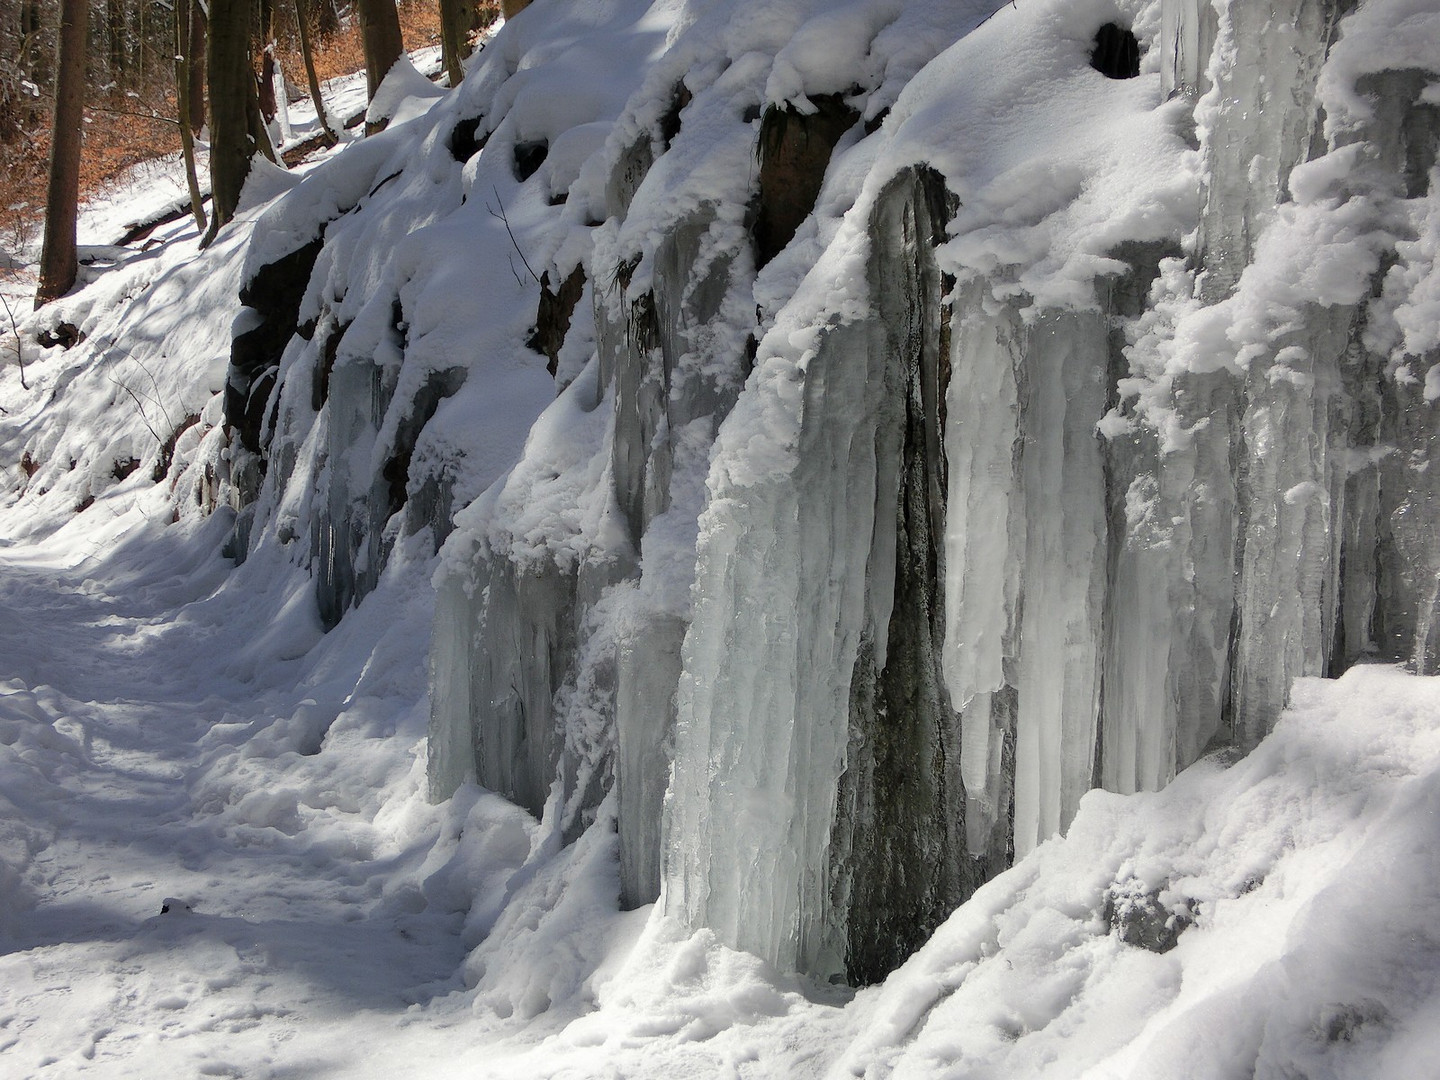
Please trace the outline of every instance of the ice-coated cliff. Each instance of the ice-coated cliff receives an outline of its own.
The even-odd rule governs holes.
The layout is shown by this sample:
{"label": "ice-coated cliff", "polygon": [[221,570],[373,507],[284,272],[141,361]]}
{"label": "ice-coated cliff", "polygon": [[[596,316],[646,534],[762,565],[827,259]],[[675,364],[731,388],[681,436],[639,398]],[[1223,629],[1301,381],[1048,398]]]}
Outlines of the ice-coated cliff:
{"label": "ice-coated cliff", "polygon": [[251,253],[230,381],[230,417],[265,470],[248,527],[280,531],[313,560],[322,612],[332,622],[373,586],[396,534],[431,528],[440,552],[429,754],[434,798],[476,781],[539,814],[556,839],[618,821],[622,901],[664,909],[788,970],[867,983],[893,969],[981,883],[1069,824],[1087,790],[1156,790],[1211,748],[1252,749],[1275,723],[1294,679],[1383,658],[1434,672],[1440,640],[1440,508],[1430,467],[1440,386],[1440,216],[1433,184],[1440,119],[1440,11],[1428,0],[1095,0],[713,3],[536,0],[474,60],[464,85],[310,175],[272,209]]}

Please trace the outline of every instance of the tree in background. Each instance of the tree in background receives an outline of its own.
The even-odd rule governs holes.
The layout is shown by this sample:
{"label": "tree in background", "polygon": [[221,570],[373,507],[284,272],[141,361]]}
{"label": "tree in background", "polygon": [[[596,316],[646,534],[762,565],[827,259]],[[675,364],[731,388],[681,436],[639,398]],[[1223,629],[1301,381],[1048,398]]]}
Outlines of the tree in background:
{"label": "tree in background", "polygon": [[[400,25],[395,0],[357,0],[367,78],[367,99],[372,101],[381,82],[404,51]],[[384,124],[371,125],[367,121],[366,132],[371,135]]]}
{"label": "tree in background", "polygon": [[254,111],[258,115],[258,97],[250,50],[252,20],[254,16],[254,0],[212,0],[209,16],[207,59],[211,128],[210,164],[212,192],[212,213],[204,244],[212,242],[219,229],[232,220],[238,207],[240,194],[258,148],[250,117],[251,101],[256,100]]}
{"label": "tree in background", "polygon": [[339,137],[332,124],[324,102],[309,35],[309,13],[306,8],[305,0],[295,0],[297,33],[303,64],[305,68],[310,95],[327,145],[332,146],[339,142]]}
{"label": "tree in background", "polygon": [[322,38],[327,38],[339,32],[341,28],[341,21],[335,0],[316,0],[313,5],[317,22],[317,30]]}
{"label": "tree in background", "polygon": [[198,229],[203,235],[207,224],[195,165],[191,75],[192,59],[191,49],[194,41],[192,26],[195,20],[195,6],[192,0],[175,0],[176,32],[175,71],[177,116],[182,147],[182,154],[193,214]]}
{"label": "tree in background", "polygon": [[451,87],[458,86],[463,76],[463,61],[472,54],[472,34],[487,27],[495,18],[495,5],[487,0],[439,0],[440,28],[443,65]]}
{"label": "tree in background", "polygon": [[86,75],[88,0],[63,0],[61,7],[54,118],[40,275],[35,301],[36,307],[62,296],[74,285],[78,272],[76,242],[82,133]]}
{"label": "tree in background", "polygon": [[261,67],[258,89],[259,103],[262,116],[267,124],[275,119],[279,106],[275,86],[276,67],[275,16],[275,0],[258,0],[261,55]]}
{"label": "tree in background", "polygon": [[190,14],[188,23],[189,45],[185,51],[188,61],[188,107],[190,130],[195,135],[200,135],[206,124],[205,92],[207,84],[206,73],[207,34],[208,20],[207,5],[199,0],[191,0],[187,5]]}

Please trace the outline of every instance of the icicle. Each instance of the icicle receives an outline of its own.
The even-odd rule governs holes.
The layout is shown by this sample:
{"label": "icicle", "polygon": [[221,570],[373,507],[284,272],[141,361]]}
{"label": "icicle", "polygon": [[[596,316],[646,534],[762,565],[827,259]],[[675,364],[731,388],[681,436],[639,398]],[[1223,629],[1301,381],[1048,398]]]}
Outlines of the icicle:
{"label": "icicle", "polygon": [[1044,313],[1026,333],[1026,394],[1022,408],[1022,471],[1027,523],[1026,527],[1016,743],[1014,844],[1017,858],[1069,824],[1081,796],[1091,787],[1099,686],[1099,645],[1105,586],[1105,476],[1095,426],[1105,409],[1108,330],[1104,317],[1097,313]]}
{"label": "icicle", "polygon": [[1167,97],[1179,92],[1196,98],[1205,91],[1206,68],[1216,33],[1214,6],[1206,0],[1162,0],[1161,57],[1162,92]]}
{"label": "icicle", "polygon": [[680,655],[686,623],[675,617],[656,617],[630,630],[622,639],[618,653],[616,725],[618,739],[616,769],[620,846],[622,903],[631,907],[653,902],[659,895],[661,881],[662,823],[664,799],[670,776],[676,688],[680,677]]}
{"label": "icicle", "polygon": [[1312,141],[1318,134],[1320,115],[1313,102],[1315,81],[1341,14],[1352,5],[1344,0],[1286,0],[1270,6],[1231,0],[1221,16],[1217,33],[1222,75],[1200,104],[1197,116],[1203,128],[1211,182],[1198,239],[1204,274],[1199,285],[1201,298],[1208,303],[1228,295],[1253,256],[1255,241],[1284,195],[1291,170],[1310,155]]}
{"label": "icicle", "polygon": [[952,373],[948,393],[945,439],[949,476],[945,538],[946,543],[944,672],[951,700],[962,716],[961,771],[966,793],[967,843],[972,856],[1006,846],[1009,837],[996,841],[992,833],[1006,816],[1008,792],[1002,770],[1003,746],[1014,712],[1005,706],[1018,680],[1014,662],[1018,647],[1018,597],[1025,524],[1019,487],[1019,324],[1012,311],[987,302],[988,286],[976,280],[955,297],[952,325]]}

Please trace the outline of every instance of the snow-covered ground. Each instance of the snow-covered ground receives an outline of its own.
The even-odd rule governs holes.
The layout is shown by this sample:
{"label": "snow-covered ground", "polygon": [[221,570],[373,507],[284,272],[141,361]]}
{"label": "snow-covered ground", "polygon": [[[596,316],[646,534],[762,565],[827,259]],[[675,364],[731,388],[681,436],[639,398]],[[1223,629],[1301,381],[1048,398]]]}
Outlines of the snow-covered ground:
{"label": "snow-covered ground", "polygon": [[[1298,688],[1296,709],[1255,755],[1235,765],[1206,760],[1156,796],[1088,795],[1067,840],[1051,842],[981,891],[892,979],[845,1003],[644,910],[618,915],[613,849],[531,852],[532,820],[494,796],[470,790],[438,809],[423,800],[424,659],[430,604],[423,561],[399,557],[381,587],[330,636],[318,635],[305,576],[258,557],[237,569],[219,555],[223,518],[167,524],[106,504],[48,536],[8,541],[0,551],[0,857],[0,1047],[7,1076],[460,1077],[886,1076],[1215,1077],[1245,1075],[1425,1078],[1440,1050],[1440,866],[1431,840],[1440,802],[1440,684],[1378,667]],[[1195,922],[1164,955],[1124,941],[1106,918],[1107,889],[1123,904],[1149,895]],[[493,935],[465,959],[507,898]],[[535,876],[519,884],[510,876],[527,858]]]}
{"label": "snow-covered ground", "polygon": [[[1337,681],[1302,680],[1277,730],[1247,759],[1204,758],[1159,794],[1086,794],[1066,839],[1050,840],[984,887],[886,982],[857,993],[805,983],[646,909],[621,913],[615,837],[596,827],[567,849],[523,811],[470,783],[440,807],[426,802],[427,661],[436,565],[423,535],[398,543],[377,588],[329,634],[322,633],[304,555],[267,533],[238,567],[223,553],[231,524],[218,400],[253,207],[206,253],[186,219],[157,230],[155,245],[96,263],[87,286],[25,326],[73,322],[87,339],[69,350],[26,344],[26,369],[0,368],[0,793],[0,1075],[7,1077],[771,1077],[1330,1078],[1425,1080],[1440,1061],[1440,859],[1432,839],[1440,802],[1440,682],[1364,665]],[[90,207],[82,234],[98,246],[173,197],[174,168],[138,170],[134,183]],[[157,450],[173,435],[171,459],[156,480]]]}

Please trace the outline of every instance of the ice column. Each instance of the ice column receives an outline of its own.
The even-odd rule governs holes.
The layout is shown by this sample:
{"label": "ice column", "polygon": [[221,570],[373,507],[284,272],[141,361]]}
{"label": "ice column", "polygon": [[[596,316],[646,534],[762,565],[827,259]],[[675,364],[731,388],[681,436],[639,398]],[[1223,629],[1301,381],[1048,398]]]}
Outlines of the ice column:
{"label": "ice column", "polygon": [[1105,474],[1096,425],[1105,408],[1109,325],[1098,312],[1045,312],[1026,330],[1026,393],[1022,407],[1022,475],[1026,520],[1016,745],[1014,843],[1017,857],[1068,825],[1092,780],[1099,689],[1100,634],[1103,614],[1106,561]]}
{"label": "ice column", "polygon": [[1199,756],[1221,728],[1230,656],[1231,623],[1234,609],[1235,499],[1229,436],[1236,423],[1237,396],[1231,375],[1214,373],[1179,379],[1172,403],[1178,423],[1189,430],[1183,444],[1162,451],[1156,433],[1143,427],[1111,439],[1111,588],[1108,611],[1102,711],[1100,785],[1124,793],[1158,789]]}
{"label": "ice column", "polygon": [[329,379],[326,486],[314,540],[317,567],[316,594],[322,620],[328,627],[337,624],[347,608],[374,585],[386,555],[382,532],[389,515],[388,489],[375,460],[378,431],[392,396],[402,358],[402,343],[389,323],[390,303],[372,300],[341,341],[336,362]]}
{"label": "ice column", "polygon": [[1196,97],[1206,89],[1206,69],[1217,32],[1215,8],[1209,0],[1162,0],[1161,59],[1162,90],[1166,97],[1179,92]]}
{"label": "ice column", "polygon": [[989,299],[987,282],[975,280],[956,295],[951,327],[951,376],[948,389],[945,440],[949,482],[945,528],[946,570],[944,585],[946,622],[943,668],[951,702],[962,713],[961,770],[966,796],[967,845],[973,856],[1008,845],[1009,784],[1003,765],[1007,737],[1013,742],[1018,672],[1020,574],[1026,524],[1019,482],[1020,459],[1021,325],[1016,312]]}
{"label": "ice column", "polygon": [[969,858],[964,841],[965,800],[960,775],[960,723],[941,674],[944,616],[945,465],[941,436],[946,370],[943,289],[933,252],[951,212],[942,177],[928,169],[903,171],[880,195],[873,218],[869,280],[876,321],[884,328],[885,382],[872,388],[884,398],[875,437],[878,464],[874,536],[867,576],[867,612],[850,689],[848,745],[829,850],[832,878],[828,901],[837,932],[821,941],[801,937],[805,969],[822,974],[838,966],[830,957],[840,955],[850,983],[877,982],[897,966],[999,865]]}
{"label": "ice column", "polygon": [[[1378,551],[1378,557],[1346,559],[1341,627],[1347,659],[1371,650],[1403,660],[1420,674],[1440,671],[1440,445],[1440,419],[1429,381],[1440,356],[1434,348],[1416,356],[1400,341],[1391,357],[1376,357],[1352,377],[1351,399],[1357,402],[1362,421],[1377,429],[1375,448],[1353,455],[1348,492],[1353,503],[1346,531],[1356,552]],[[1399,198],[1422,240],[1406,247],[1421,263],[1393,270],[1381,302],[1414,303],[1404,292],[1417,273],[1432,273],[1437,193],[1432,185],[1440,140],[1440,107],[1432,102],[1435,77],[1427,72],[1400,69],[1363,77],[1356,88],[1372,103],[1372,113],[1362,132],[1378,186]],[[1397,285],[1402,295],[1389,295]]]}
{"label": "ice column", "polygon": [[1324,674],[1331,650],[1339,552],[1331,549],[1339,534],[1331,528],[1343,505],[1344,473],[1335,460],[1332,445],[1330,397],[1340,383],[1339,362],[1346,349],[1355,308],[1344,306],[1307,311],[1307,330],[1295,335],[1291,344],[1281,343],[1274,357],[1252,363],[1242,421],[1245,448],[1240,485],[1243,551],[1240,569],[1234,683],[1235,741],[1248,750],[1274,726],[1295,676]]}
{"label": "ice column", "polygon": [[880,403],[872,388],[884,385],[883,352],[874,347],[875,325],[858,321],[826,332],[802,372],[803,417],[793,473],[749,481],[721,480],[702,519],[691,627],[685,641],[678,697],[675,760],[665,819],[667,909],[693,926],[709,926],[722,941],[791,970],[801,964],[800,938],[814,933],[823,915],[827,891],[826,850],[845,747],[849,692],[865,610],[865,582],[874,522],[877,473],[875,434]]}
{"label": "ice column", "polygon": [[1315,81],[1340,16],[1353,5],[1349,0],[1282,0],[1272,5],[1233,0],[1220,17],[1217,44],[1223,69],[1218,85],[1210,89],[1198,110],[1210,175],[1210,187],[1199,234],[1199,252],[1204,272],[1200,288],[1202,300],[1211,301],[1227,296],[1252,258],[1255,240],[1284,194],[1290,170],[1311,155],[1311,142],[1318,137],[1319,117],[1313,103]]}
{"label": "ice column", "polygon": [[675,713],[675,697],[681,671],[681,648],[686,626],[680,618],[655,615],[623,630],[618,651],[616,707],[617,755],[615,773],[618,801],[622,902],[629,907],[651,902],[659,895],[662,872],[662,826],[664,797],[669,783]]}

